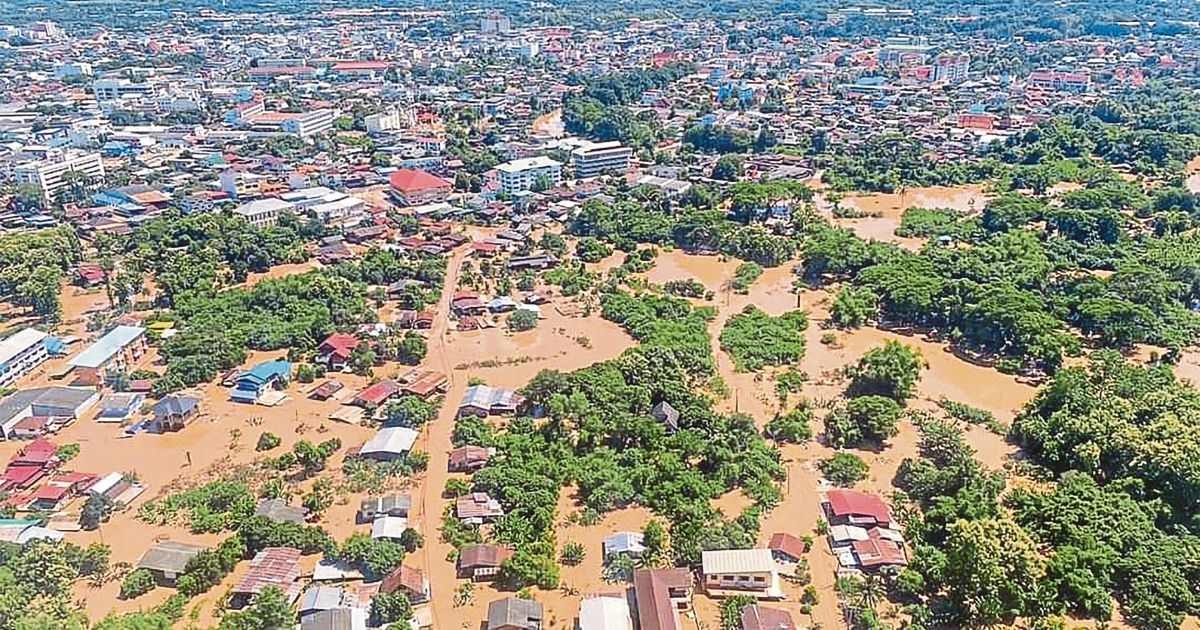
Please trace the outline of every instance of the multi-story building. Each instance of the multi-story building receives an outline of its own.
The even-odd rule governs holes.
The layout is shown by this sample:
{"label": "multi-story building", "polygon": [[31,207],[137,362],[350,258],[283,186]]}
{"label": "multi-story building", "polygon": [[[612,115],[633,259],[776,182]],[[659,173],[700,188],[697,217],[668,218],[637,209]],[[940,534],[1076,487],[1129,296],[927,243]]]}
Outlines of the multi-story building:
{"label": "multi-story building", "polygon": [[289,120],[283,121],[280,126],[283,131],[296,134],[302,137],[307,137],[325,132],[333,128],[336,113],[331,109],[317,109],[299,114]]}
{"label": "multi-story building", "polygon": [[102,111],[108,112],[119,109],[128,102],[154,100],[157,95],[156,83],[149,81],[143,81],[137,82],[122,78],[102,78],[94,81],[93,87],[97,104]]}
{"label": "multi-story building", "polygon": [[628,171],[633,152],[632,148],[621,145],[617,140],[608,142],[594,143],[577,148],[572,151],[572,162],[575,178],[580,179],[590,178],[603,174],[620,174]]}
{"label": "multi-story building", "polygon": [[932,78],[933,82],[960,83],[967,80],[970,66],[970,56],[966,54],[959,54],[947,53],[935,58],[932,65]]}
{"label": "multi-story building", "polygon": [[480,23],[480,30],[484,33],[507,33],[511,31],[511,19],[502,13],[493,11],[488,13],[481,18]]}
{"label": "multi-story building", "polygon": [[451,183],[443,179],[425,171],[417,169],[398,169],[389,175],[389,180],[392,196],[401,206],[414,206],[440,202],[445,200],[450,194],[452,187]]}
{"label": "multi-story building", "polygon": [[114,328],[81,353],[70,360],[68,364],[78,375],[77,382],[88,385],[100,385],[107,381],[110,376],[118,372],[127,372],[130,365],[144,355],[148,347],[146,328],[135,326],[127,326],[122,325]]}
{"label": "multi-story building", "polygon": [[10,387],[18,379],[32,370],[46,360],[48,353],[45,343],[47,333],[31,328],[27,328],[12,335],[0,342],[0,387]]}
{"label": "multi-story building", "polygon": [[411,108],[393,108],[393,109],[375,114],[369,115],[364,118],[364,125],[368,133],[381,133],[413,126],[416,121],[414,113]]}
{"label": "multi-story building", "polygon": [[20,164],[13,171],[14,182],[19,186],[23,185],[36,187],[47,202],[53,202],[65,187],[76,185],[72,180],[78,178],[70,174],[78,174],[85,188],[92,188],[102,183],[105,175],[101,154],[97,152],[88,153],[75,151],[48,151],[45,158]]}
{"label": "multi-story building", "polygon": [[501,190],[506,194],[513,195],[520,192],[529,191],[537,187],[539,181],[544,181],[552,185],[558,184],[561,180],[561,163],[545,156],[537,156],[507,162],[497,166]]}
{"label": "multi-story building", "polygon": [[245,203],[233,210],[234,214],[241,217],[253,226],[258,228],[271,227],[278,224],[280,212],[294,212],[295,207],[292,203],[276,198],[266,198]]}

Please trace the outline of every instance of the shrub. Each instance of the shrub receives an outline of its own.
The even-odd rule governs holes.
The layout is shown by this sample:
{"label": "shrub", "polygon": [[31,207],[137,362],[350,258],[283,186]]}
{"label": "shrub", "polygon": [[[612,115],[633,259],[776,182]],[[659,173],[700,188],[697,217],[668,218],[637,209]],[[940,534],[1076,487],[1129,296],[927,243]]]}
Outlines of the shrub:
{"label": "shrub", "polygon": [[818,466],[823,475],[831,482],[840,487],[850,487],[866,478],[868,473],[868,466],[861,458],[850,453],[840,452],[820,462]]}
{"label": "shrub", "polygon": [[156,583],[152,573],[148,569],[140,568],[133,571],[126,576],[120,587],[119,598],[123,600],[133,599],[149,592],[156,587]]}
{"label": "shrub", "polygon": [[876,394],[889,397],[901,403],[911,397],[916,384],[925,365],[919,351],[895,341],[888,341],[882,346],[868,351],[855,366],[850,367],[847,372],[852,380],[848,392],[853,396],[859,396]]}
{"label": "shrub", "polygon": [[575,541],[569,541],[564,546],[560,555],[560,560],[562,564],[572,566],[580,564],[584,560],[586,553],[586,549],[582,543]]}
{"label": "shrub", "polygon": [[510,315],[507,321],[507,326],[509,330],[516,332],[527,331],[536,328],[538,324],[538,315],[532,311],[526,310],[517,310]]}
{"label": "shrub", "polygon": [[811,411],[806,407],[800,406],[782,415],[777,416],[764,427],[764,435],[779,442],[788,443],[803,443],[812,438],[812,430],[809,424],[812,417]]}
{"label": "shrub", "polygon": [[281,443],[281,438],[278,436],[270,432],[263,432],[258,439],[256,446],[256,451],[267,451],[278,447]]}

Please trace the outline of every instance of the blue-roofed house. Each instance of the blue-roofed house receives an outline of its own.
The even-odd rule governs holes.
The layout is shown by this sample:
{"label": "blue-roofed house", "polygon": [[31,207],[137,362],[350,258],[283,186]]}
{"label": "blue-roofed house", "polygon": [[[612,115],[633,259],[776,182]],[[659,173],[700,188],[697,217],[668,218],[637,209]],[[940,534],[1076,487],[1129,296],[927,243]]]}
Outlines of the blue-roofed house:
{"label": "blue-roofed house", "polygon": [[188,424],[199,414],[200,400],[194,397],[177,394],[169,394],[153,406],[154,419],[151,429],[160,433],[179,430],[183,428]]}
{"label": "blue-roofed house", "polygon": [[238,377],[235,387],[231,395],[232,400],[239,402],[252,403],[257,401],[262,393],[277,383],[283,383],[289,380],[291,375],[291,362],[284,360],[273,360],[260,363],[250,370],[243,373]]}
{"label": "blue-roofed house", "polygon": [[87,385],[99,385],[107,381],[109,376],[118,372],[127,371],[128,366],[142,356],[148,347],[145,328],[137,326],[127,326],[122,325],[114,328],[78,355],[71,359],[67,364],[77,373],[76,382]]}

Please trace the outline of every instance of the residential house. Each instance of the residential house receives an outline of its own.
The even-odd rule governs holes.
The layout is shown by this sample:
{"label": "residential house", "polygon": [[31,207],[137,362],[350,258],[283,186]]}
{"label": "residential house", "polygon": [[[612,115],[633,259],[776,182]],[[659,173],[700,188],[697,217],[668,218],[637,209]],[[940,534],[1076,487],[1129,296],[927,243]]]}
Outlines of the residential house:
{"label": "residential house", "polygon": [[507,547],[486,544],[464,546],[460,551],[457,566],[457,577],[478,581],[487,580],[495,577],[499,573],[502,563],[514,554],[513,550]]}
{"label": "residential house", "polygon": [[395,541],[399,541],[408,527],[408,521],[406,517],[382,515],[376,518],[372,521],[371,530],[371,539],[386,539]]}
{"label": "residential house", "polygon": [[490,415],[514,414],[524,406],[525,399],[513,390],[496,388],[485,385],[473,385],[466,390],[459,406],[459,416],[472,415],[483,417]]}
{"label": "residential house", "polygon": [[359,598],[342,588],[334,586],[316,586],[306,590],[301,598],[297,613],[298,618],[302,625],[318,613],[341,609],[361,609],[365,613],[365,609],[359,602]]}
{"label": "residential house", "polygon": [[105,383],[113,375],[119,372],[127,372],[130,365],[142,356],[148,348],[146,333],[146,329],[142,327],[121,325],[114,328],[78,355],[71,359],[67,364],[77,373],[77,383],[88,385],[99,385]]}
{"label": "residential house", "polygon": [[670,569],[638,569],[633,572],[633,586],[635,603],[640,630],[683,630],[679,621],[678,612],[689,609],[692,595],[692,576],[690,571],[684,568]]}
{"label": "residential house", "polygon": [[263,516],[275,523],[290,523],[301,525],[305,524],[306,510],[301,507],[290,507],[284,499],[261,499],[256,506],[254,516]]}
{"label": "residential house", "polygon": [[740,616],[740,630],[796,630],[795,624],[789,612],[785,610],[764,607],[756,604],[744,607]]}
{"label": "residential house", "polygon": [[301,620],[300,630],[367,630],[367,624],[369,615],[368,610],[358,607],[350,608],[337,608],[313,612]]}
{"label": "residential house", "polygon": [[494,453],[494,449],[469,445],[454,449],[450,452],[448,462],[448,471],[453,472],[463,472],[472,473],[483,467]]}
{"label": "residential house", "polygon": [[729,550],[711,550],[702,552],[701,572],[705,589],[711,596],[722,596],[745,594],[764,599],[780,599],[784,596],[778,574],[778,566],[769,549],[733,549]]}
{"label": "residential house", "polygon": [[199,415],[200,407],[200,400],[196,397],[179,394],[168,394],[153,406],[154,420],[151,429],[160,433],[180,430],[187,426]]}
{"label": "residential house", "polygon": [[603,539],[603,557],[605,562],[621,556],[625,556],[635,559],[641,558],[645,551],[643,534],[639,532],[627,532],[614,533]]}
{"label": "residential house", "polygon": [[300,575],[299,562],[301,554],[298,549],[286,547],[269,547],[258,552],[250,562],[249,570],[230,592],[230,605],[234,608],[240,608],[250,603],[255,596],[268,587],[278,588],[286,593],[289,602],[294,602],[299,595],[300,587],[298,580]]}
{"label": "residential house", "polygon": [[251,403],[258,401],[261,395],[273,386],[286,384],[291,376],[291,362],[284,360],[271,360],[259,364],[250,370],[243,373],[237,378],[235,388],[231,394],[231,399],[238,402]]}
{"label": "residential house", "polygon": [[400,385],[396,382],[390,379],[384,379],[369,386],[362,390],[352,399],[351,404],[368,409],[374,409],[382,406],[382,405],[400,392]]}
{"label": "residential house", "polygon": [[476,492],[457,498],[455,509],[456,517],[463,521],[470,524],[480,524],[493,521],[504,515],[504,511],[498,500],[492,498],[486,493]]}
{"label": "residential house", "polygon": [[514,256],[510,258],[507,263],[508,269],[512,271],[523,271],[528,270],[543,271],[555,267],[559,264],[559,260],[551,254],[546,253],[523,256]]}
{"label": "residential house", "polygon": [[890,511],[884,501],[876,495],[852,490],[837,489],[826,492],[826,500],[822,506],[826,514],[827,521],[832,525],[846,524],[867,527],[890,527],[892,522]]}
{"label": "residential house", "polygon": [[768,548],[777,562],[798,563],[803,559],[803,555],[808,551],[809,545],[795,536],[785,533],[775,533],[769,541]]}
{"label": "residential house", "polygon": [[328,380],[319,385],[310,392],[309,397],[313,399],[322,401],[327,400],[343,389],[344,385],[340,382],[335,380]]}
{"label": "residential house", "polygon": [[660,401],[651,409],[651,414],[658,422],[662,424],[667,435],[671,435],[678,432],[680,415],[678,411],[665,401]]}
{"label": "residential house", "polygon": [[141,555],[135,567],[141,569],[147,569],[154,577],[157,584],[164,586],[174,586],[177,579],[184,571],[188,563],[206,547],[186,543],[171,541],[162,541],[155,544]]}
{"label": "residential house", "polygon": [[99,402],[100,411],[97,418],[97,422],[121,422],[136,413],[141,407],[145,400],[145,395],[141,393],[126,392],[106,394]]}
{"label": "residential house", "polygon": [[359,452],[360,457],[382,461],[389,461],[402,458],[410,451],[418,436],[418,432],[408,427],[384,427],[378,433],[362,446]]}
{"label": "residential house", "polygon": [[444,393],[448,387],[449,381],[445,374],[436,371],[414,368],[406,373],[400,380],[400,393],[406,396],[415,396],[425,400],[430,400]]}
{"label": "residential house", "polygon": [[404,494],[390,494],[380,497],[374,497],[363,500],[360,504],[358,515],[359,522],[369,522],[381,516],[407,517],[412,505],[412,499],[410,495]]}
{"label": "residential house", "polygon": [[348,365],[353,352],[360,342],[358,338],[353,335],[342,333],[334,333],[325,339],[317,348],[315,362],[325,365],[330,370],[342,370]]}
{"label": "residential house", "polygon": [[581,601],[577,624],[578,630],[633,630],[633,623],[628,598],[621,594],[603,595],[585,598]]}
{"label": "residential house", "polygon": [[489,603],[486,630],[540,630],[543,622],[544,614],[542,605],[534,600],[511,597]]}
{"label": "residential house", "polygon": [[379,592],[389,594],[399,592],[405,595],[412,604],[420,604],[430,601],[430,587],[429,582],[422,570],[403,565],[387,576],[380,583]]}

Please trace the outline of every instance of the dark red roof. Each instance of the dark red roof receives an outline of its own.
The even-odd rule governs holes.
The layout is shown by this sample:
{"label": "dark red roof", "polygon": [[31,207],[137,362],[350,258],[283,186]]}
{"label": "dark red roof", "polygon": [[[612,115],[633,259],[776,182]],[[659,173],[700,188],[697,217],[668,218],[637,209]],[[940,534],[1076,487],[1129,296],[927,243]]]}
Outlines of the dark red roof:
{"label": "dark red roof", "polygon": [[452,185],[447,181],[423,170],[411,169],[399,169],[390,175],[389,180],[392,188],[405,193],[426,191],[441,188],[449,189]]}
{"label": "dark red roof", "polygon": [[767,548],[773,551],[779,551],[793,558],[799,559],[802,558],[805,551],[805,543],[798,538],[792,535],[784,533],[776,533],[771,538]]}
{"label": "dark red roof", "polygon": [[319,352],[332,354],[344,358],[348,358],[359,344],[359,340],[353,335],[342,333],[334,333],[324,340],[320,345],[318,349]]}
{"label": "dark red roof", "polygon": [[356,395],[355,399],[364,403],[373,404],[379,404],[396,394],[400,389],[399,385],[394,380],[386,379],[365,388]]}
{"label": "dark red roof", "polygon": [[872,537],[865,540],[852,541],[852,547],[862,567],[866,569],[883,566],[900,566],[908,564],[903,544],[890,540]]}
{"label": "dark red roof", "polygon": [[858,517],[872,517],[877,523],[886,524],[891,522],[890,512],[886,504],[877,496],[872,494],[850,490],[830,490],[827,495],[831,511],[835,516]]}

